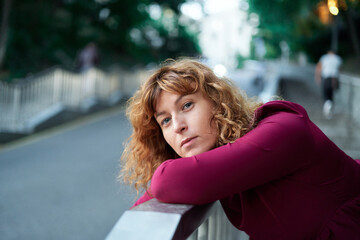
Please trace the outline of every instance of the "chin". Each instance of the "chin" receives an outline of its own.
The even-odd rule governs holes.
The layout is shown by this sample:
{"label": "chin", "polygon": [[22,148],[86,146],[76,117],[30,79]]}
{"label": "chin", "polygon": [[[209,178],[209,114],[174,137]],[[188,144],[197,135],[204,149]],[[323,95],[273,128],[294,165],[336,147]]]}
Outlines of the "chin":
{"label": "chin", "polygon": [[191,157],[205,152],[211,150],[209,149],[207,150],[203,149],[199,149],[197,150],[191,151],[184,154],[185,156],[183,157]]}

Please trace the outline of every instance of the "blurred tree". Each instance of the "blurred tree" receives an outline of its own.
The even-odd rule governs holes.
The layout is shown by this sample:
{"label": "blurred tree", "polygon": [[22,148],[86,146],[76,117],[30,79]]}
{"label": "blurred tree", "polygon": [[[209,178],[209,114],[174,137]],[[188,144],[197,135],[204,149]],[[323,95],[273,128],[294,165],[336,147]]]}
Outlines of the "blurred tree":
{"label": "blurred tree", "polygon": [[0,70],[2,66],[5,54],[8,37],[8,32],[9,16],[12,0],[3,0],[2,14],[0,30]]}
{"label": "blurred tree", "polygon": [[[264,2],[260,0],[248,0],[249,4],[249,11],[255,13],[259,16],[259,31],[258,35],[265,39],[267,47],[270,48],[267,57],[278,57],[280,54],[279,42],[286,41],[289,45],[292,52],[297,52],[301,51],[306,52],[311,61],[317,61],[319,57],[331,47],[332,21],[335,18],[329,13],[326,0],[299,0],[295,1],[287,0],[273,0]],[[349,56],[358,55],[359,42],[358,33],[354,26],[358,25],[360,18],[360,2],[353,0],[337,0],[340,9],[339,16],[340,17],[338,26],[340,51],[341,55]],[[353,46],[350,50],[348,46]]]}
{"label": "blurred tree", "polygon": [[162,61],[166,58],[176,57],[180,55],[194,55],[198,53],[199,49],[195,32],[188,31],[187,27],[179,23],[180,12],[179,7],[185,0],[62,0],[47,1],[43,0],[22,0],[13,5],[9,17],[9,37],[3,67],[10,72],[9,79],[23,77],[32,72],[36,72],[57,64],[70,68],[74,68],[77,53],[89,42],[95,42],[99,48],[101,55],[100,67],[104,67],[114,63],[126,64],[131,65]]}
{"label": "blurred tree", "polygon": [[291,47],[291,49],[297,48],[298,38],[304,24],[305,24],[303,19],[311,18],[312,13],[311,10],[316,6],[316,2],[309,0],[299,0],[295,1],[283,0],[273,0],[264,2],[260,0],[249,0],[250,12],[256,13],[259,17],[259,35],[266,40],[267,44],[271,45],[267,47],[273,48],[269,52],[275,54],[267,57],[276,57],[280,55],[280,47],[279,45],[281,41],[286,41]]}
{"label": "blurred tree", "polygon": [[344,14],[347,22],[351,40],[353,47],[354,52],[356,57],[356,61],[355,65],[358,66],[360,66],[360,51],[359,32],[358,33],[359,28],[354,27],[357,26],[359,26],[360,21],[358,21],[358,24],[356,24],[354,18],[355,20],[356,14],[359,20],[360,10],[360,4],[358,4],[358,11],[355,11],[355,8],[345,9]]}

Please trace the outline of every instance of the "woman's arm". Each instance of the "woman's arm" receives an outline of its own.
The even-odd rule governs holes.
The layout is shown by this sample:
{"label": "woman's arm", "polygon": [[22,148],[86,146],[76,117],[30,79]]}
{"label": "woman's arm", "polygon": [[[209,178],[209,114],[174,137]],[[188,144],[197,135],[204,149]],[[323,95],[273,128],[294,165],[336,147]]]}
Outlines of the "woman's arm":
{"label": "woman's arm", "polygon": [[307,154],[313,148],[313,139],[308,126],[310,122],[307,117],[298,114],[287,112],[278,112],[260,122],[258,126],[246,135],[235,142],[192,157],[169,160],[160,165],[153,175],[151,186],[153,196],[161,201],[175,203],[203,204],[215,201],[265,183],[292,173],[307,164]]}
{"label": "woman's arm", "polygon": [[148,192],[147,190],[134,204],[131,208],[132,208],[143,203],[152,199],[153,197],[152,198]]}

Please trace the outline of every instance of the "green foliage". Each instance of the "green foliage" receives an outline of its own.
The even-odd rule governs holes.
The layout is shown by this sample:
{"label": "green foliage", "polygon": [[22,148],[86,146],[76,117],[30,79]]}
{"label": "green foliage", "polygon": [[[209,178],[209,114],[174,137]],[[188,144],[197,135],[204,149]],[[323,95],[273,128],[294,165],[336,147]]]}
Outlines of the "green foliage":
{"label": "green foliage", "polygon": [[[179,25],[179,13],[178,6],[186,0],[173,0],[169,1],[161,0],[152,1],[148,0],[57,0],[50,1],[41,0],[22,0],[13,4],[10,14],[9,37],[5,59],[4,68],[10,72],[10,77],[23,77],[28,73],[41,71],[43,69],[56,65],[60,65],[70,68],[74,68],[77,54],[88,42],[95,42],[100,50],[102,68],[114,63],[119,63],[131,65],[162,61],[167,58],[182,55],[196,55],[199,50],[197,43],[196,33],[189,32],[185,26]],[[167,20],[173,21],[173,29],[167,28],[163,18],[155,20],[150,17],[148,9],[149,4],[157,4],[161,7],[163,16],[165,11],[172,13],[172,18]],[[149,32],[161,39],[162,45],[154,46]],[[135,41],[131,35],[135,29],[139,30],[140,41]],[[102,12],[104,17],[99,17]]]}
{"label": "green foliage", "polygon": [[236,68],[240,69],[244,67],[244,62],[248,59],[240,54],[237,54],[236,57],[237,61],[237,65]]}
{"label": "green foliage", "polygon": [[266,2],[259,0],[249,0],[250,12],[254,12],[259,15],[260,24],[259,27],[259,35],[264,39],[267,44],[267,51],[268,49],[267,57],[271,57],[279,56],[281,52],[278,44],[282,41],[286,41],[291,46],[289,48],[298,50],[299,46],[299,36],[310,35],[313,33],[309,29],[307,19],[314,19],[314,9],[317,3],[316,1],[308,0],[298,0],[294,1],[286,0],[271,0]]}
{"label": "green foliage", "polygon": [[[289,45],[292,53],[301,51],[306,53],[311,61],[315,62],[324,53],[330,48],[331,42],[331,24],[324,24],[320,21],[317,9],[319,3],[326,3],[326,1],[320,0],[312,1],[314,0],[271,0],[267,1],[257,0],[249,0],[249,11],[256,13],[259,17],[260,22],[258,35],[264,39],[267,45],[267,58],[281,55],[279,44],[284,39]],[[344,18],[344,8],[341,8],[338,18],[340,18],[339,33],[339,49],[343,56],[354,54],[354,52],[348,49],[352,44],[350,41],[350,31]],[[347,11],[351,11],[355,13],[352,20],[359,23],[360,13],[360,6],[359,1],[338,0],[347,4]]]}

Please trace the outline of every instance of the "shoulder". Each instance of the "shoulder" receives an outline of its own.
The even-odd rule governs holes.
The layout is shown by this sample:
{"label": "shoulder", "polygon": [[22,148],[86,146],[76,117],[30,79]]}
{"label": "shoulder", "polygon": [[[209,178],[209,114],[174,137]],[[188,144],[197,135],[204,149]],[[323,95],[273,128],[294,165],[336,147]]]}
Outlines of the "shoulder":
{"label": "shoulder", "polygon": [[284,138],[289,139],[291,135],[298,139],[301,135],[303,138],[307,138],[311,137],[311,133],[310,129],[313,125],[307,114],[306,110],[299,104],[287,101],[271,101],[263,105],[255,111],[255,119],[256,123],[255,132],[262,133],[274,134],[277,136],[283,135]]}
{"label": "shoulder", "polygon": [[264,104],[255,111],[255,120],[258,122],[265,118],[278,114],[293,116],[304,117],[302,118],[308,119],[308,115],[305,109],[300,105],[299,104],[287,101],[271,101],[269,102]]}
{"label": "shoulder", "polygon": [[[305,109],[300,105],[292,102],[284,101],[272,101],[263,105],[255,111],[255,120],[257,123],[254,129],[243,137],[249,141],[258,143],[256,145],[266,146],[266,149],[273,149],[277,146],[289,146],[286,148],[294,150],[293,147],[300,149],[306,148],[310,149],[314,138],[312,129],[314,125],[309,118]],[[301,147],[298,147],[300,143]]]}
{"label": "shoulder", "polygon": [[322,55],[319,60],[321,62],[328,58],[328,55],[326,54],[324,55]]}

